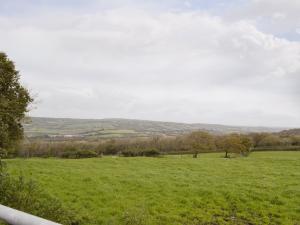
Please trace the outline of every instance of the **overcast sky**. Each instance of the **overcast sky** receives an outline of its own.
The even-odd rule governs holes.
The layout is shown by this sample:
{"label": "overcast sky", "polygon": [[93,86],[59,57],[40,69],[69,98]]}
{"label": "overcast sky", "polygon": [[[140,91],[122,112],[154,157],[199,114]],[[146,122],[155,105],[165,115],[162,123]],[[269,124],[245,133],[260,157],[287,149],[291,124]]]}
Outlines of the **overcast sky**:
{"label": "overcast sky", "polygon": [[30,116],[90,118],[129,118],[168,121],[260,126],[283,126],[300,127],[300,0],[292,0],[155,0],[0,0],[0,51],[6,52],[15,63],[22,77],[22,81],[36,97],[36,102]]}

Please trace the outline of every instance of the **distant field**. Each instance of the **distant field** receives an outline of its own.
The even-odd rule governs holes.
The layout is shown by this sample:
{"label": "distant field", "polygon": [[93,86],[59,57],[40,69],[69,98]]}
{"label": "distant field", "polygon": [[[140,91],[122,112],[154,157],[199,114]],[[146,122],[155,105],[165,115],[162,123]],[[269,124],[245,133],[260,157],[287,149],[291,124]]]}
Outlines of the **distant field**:
{"label": "distant field", "polygon": [[257,152],[246,158],[224,159],[222,154],[201,154],[196,160],[190,156],[167,156],[160,158],[136,158],[110,157],[75,160],[49,159],[18,159],[8,160],[8,166],[11,172],[16,175],[21,173],[27,177],[31,177],[43,186],[45,190],[61,199],[68,207],[77,211],[82,218],[86,221],[85,225],[108,224],[179,224],[267,224],[300,225],[300,152]]}
{"label": "distant field", "polygon": [[235,132],[239,133],[258,132],[277,132],[283,130],[284,128],[253,127],[228,126],[213,124],[193,124],[155,121],[124,119],[75,119],[53,118],[46,118],[32,117],[29,122],[25,123],[24,126],[26,136],[32,138],[52,138],[50,139],[66,138],[91,139],[121,138],[144,137],[149,137],[159,135],[163,135],[172,136],[187,133],[198,130],[205,130],[214,133],[228,133]]}

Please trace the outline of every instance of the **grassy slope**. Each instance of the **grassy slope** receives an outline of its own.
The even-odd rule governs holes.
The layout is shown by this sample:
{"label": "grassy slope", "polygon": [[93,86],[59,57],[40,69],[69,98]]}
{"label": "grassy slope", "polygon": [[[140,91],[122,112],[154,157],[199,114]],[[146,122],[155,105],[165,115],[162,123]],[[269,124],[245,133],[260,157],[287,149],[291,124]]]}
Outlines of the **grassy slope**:
{"label": "grassy slope", "polygon": [[46,190],[64,201],[68,206],[77,210],[85,219],[87,224],[243,224],[300,224],[300,152],[263,152],[254,154],[247,158],[225,159],[218,154],[205,154],[196,159],[186,156],[172,156],[161,158],[117,158],[107,157],[100,159],[67,160],[57,159],[31,159],[27,160],[19,159],[8,161],[9,168],[15,175],[21,172],[26,176],[31,177],[41,183]]}

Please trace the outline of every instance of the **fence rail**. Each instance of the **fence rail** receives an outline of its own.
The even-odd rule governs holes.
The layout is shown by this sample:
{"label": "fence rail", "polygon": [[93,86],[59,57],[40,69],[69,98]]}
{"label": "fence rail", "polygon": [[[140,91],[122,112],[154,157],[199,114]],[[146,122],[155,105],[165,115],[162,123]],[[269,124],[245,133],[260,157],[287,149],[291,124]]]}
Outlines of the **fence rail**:
{"label": "fence rail", "polygon": [[49,221],[39,217],[28,214],[2,205],[0,205],[0,219],[11,225],[62,225],[57,223]]}

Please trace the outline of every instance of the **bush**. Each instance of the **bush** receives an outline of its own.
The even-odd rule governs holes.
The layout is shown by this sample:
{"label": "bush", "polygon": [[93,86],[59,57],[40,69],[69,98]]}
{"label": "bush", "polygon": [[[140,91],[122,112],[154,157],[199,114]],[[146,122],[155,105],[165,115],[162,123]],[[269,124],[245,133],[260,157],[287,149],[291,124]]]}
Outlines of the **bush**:
{"label": "bush", "polygon": [[115,140],[112,140],[108,141],[108,142],[104,144],[102,152],[107,155],[114,155],[118,154],[118,153],[120,150],[117,145]]}
{"label": "bush", "polygon": [[139,152],[135,149],[125,149],[127,150],[123,150],[121,154],[125,157],[132,157],[141,156],[141,152]]}
{"label": "bush", "polygon": [[151,157],[155,157],[160,155],[160,152],[156,149],[147,149],[143,150],[133,149],[127,149],[122,151],[122,155],[125,157],[133,157],[142,156]]}
{"label": "bush", "polygon": [[67,152],[63,152],[61,155],[62,159],[63,158],[75,159],[76,157],[76,152],[72,151],[65,151]]}
{"label": "bush", "polygon": [[59,200],[47,194],[32,181],[31,180],[27,181],[21,176],[17,179],[10,176],[7,172],[5,167],[0,160],[0,204],[20,210],[37,216],[54,221],[67,225],[71,225],[80,224],[79,221],[80,221],[73,212],[64,208]]}
{"label": "bush", "polygon": [[79,150],[75,151],[67,151],[62,153],[61,156],[63,158],[75,159],[82,158],[90,158],[97,157],[98,155],[95,151],[89,150]]}
{"label": "bush", "polygon": [[89,150],[79,150],[81,151],[77,151],[76,154],[76,158],[90,158],[97,157],[97,153],[93,151]]}
{"label": "bush", "polygon": [[160,155],[160,152],[156,149],[147,149],[149,150],[145,150],[141,153],[145,156],[148,157],[156,157]]}

